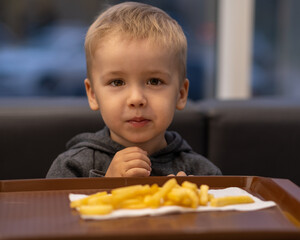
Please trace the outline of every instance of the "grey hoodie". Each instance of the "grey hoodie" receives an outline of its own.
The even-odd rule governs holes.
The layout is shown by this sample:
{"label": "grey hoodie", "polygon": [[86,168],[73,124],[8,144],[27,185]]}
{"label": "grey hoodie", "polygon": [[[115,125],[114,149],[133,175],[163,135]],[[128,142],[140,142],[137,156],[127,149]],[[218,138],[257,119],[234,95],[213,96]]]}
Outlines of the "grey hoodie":
{"label": "grey hoodie", "polygon": [[[115,154],[119,151],[125,148],[125,147],[115,142],[110,138],[109,129],[105,126],[103,129],[95,133],[83,133],[76,136],[67,143],[67,151],[59,155],[54,161],[47,174],[46,178],[61,178],[84,177],[103,177],[105,174]],[[211,162],[204,157],[194,152],[184,139],[176,132],[166,131],[165,136],[168,146],[150,156],[152,172],[151,170],[151,176],[166,176],[170,174],[176,174],[180,171],[184,171],[188,175],[221,175],[221,171]]]}

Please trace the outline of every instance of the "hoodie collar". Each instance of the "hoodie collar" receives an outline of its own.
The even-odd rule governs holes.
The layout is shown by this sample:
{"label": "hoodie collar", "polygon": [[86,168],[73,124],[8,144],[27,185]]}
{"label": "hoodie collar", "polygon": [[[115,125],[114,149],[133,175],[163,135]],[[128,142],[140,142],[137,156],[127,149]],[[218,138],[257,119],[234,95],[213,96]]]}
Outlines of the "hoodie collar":
{"label": "hoodie collar", "polygon": [[[72,149],[76,148],[87,147],[107,153],[113,155],[117,152],[125,148],[125,147],[111,139],[109,130],[106,125],[103,129],[95,133],[83,133],[76,136],[69,141],[66,145],[67,149]],[[177,152],[188,151],[192,150],[190,146],[186,142],[177,132],[171,131],[166,131],[165,136],[167,143],[166,147],[152,154],[151,157],[156,158],[163,155],[173,154]]]}

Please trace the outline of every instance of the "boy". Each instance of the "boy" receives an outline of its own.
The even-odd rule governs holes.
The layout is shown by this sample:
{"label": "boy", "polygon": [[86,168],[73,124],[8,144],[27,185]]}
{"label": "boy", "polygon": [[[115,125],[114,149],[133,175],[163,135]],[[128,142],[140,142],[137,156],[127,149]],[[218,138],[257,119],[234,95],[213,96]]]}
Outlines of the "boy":
{"label": "boy", "polygon": [[78,135],[68,143],[69,150],[62,154],[55,160],[47,174],[47,178],[72,177],[136,177],[178,175],[176,176],[195,175],[221,175],[220,170],[204,157],[193,152],[190,146],[177,133],[165,131],[172,121],[176,109],[180,110],[185,107],[187,99],[189,83],[185,76],[187,43],[185,36],[180,26],[162,10],[145,4],[131,2],[127,2],[113,6],[100,15],[90,27],[86,36],[85,46],[87,65],[87,79],[85,79],[85,86],[91,110],[100,111],[106,127],[97,133],[86,133]]}

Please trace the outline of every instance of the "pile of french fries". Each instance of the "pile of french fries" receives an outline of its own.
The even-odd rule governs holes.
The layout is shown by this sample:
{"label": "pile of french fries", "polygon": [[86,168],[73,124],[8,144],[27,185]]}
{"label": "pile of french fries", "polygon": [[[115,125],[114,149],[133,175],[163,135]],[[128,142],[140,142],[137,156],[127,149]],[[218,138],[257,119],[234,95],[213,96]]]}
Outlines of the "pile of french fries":
{"label": "pile of french fries", "polygon": [[136,185],[118,188],[114,189],[109,193],[105,191],[90,195],[84,198],[70,202],[70,207],[78,210],[81,215],[100,215],[109,214],[113,211],[119,209],[133,209],[154,208],[158,208],[164,206],[179,206],[191,208],[196,208],[200,206],[207,206],[210,202],[210,206],[217,207],[233,204],[250,203],[254,202],[252,198],[248,196],[231,196],[218,198],[214,198],[214,196],[208,193],[209,187],[208,185],[201,185],[200,188],[194,183],[185,180],[181,185],[178,184],[175,178],[170,178],[161,188],[157,184],[147,185]]}

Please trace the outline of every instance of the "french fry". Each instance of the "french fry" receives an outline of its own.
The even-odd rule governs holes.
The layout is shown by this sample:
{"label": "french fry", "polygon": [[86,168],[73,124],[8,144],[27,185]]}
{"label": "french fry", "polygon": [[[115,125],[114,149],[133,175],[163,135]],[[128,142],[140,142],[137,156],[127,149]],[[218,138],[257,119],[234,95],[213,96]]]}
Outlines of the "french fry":
{"label": "french fry", "polygon": [[192,200],[186,196],[185,196],[182,201],[180,205],[186,207],[190,207],[192,203]]}
{"label": "french fry", "polygon": [[214,195],[212,194],[208,194],[208,201],[210,202],[214,197]]}
{"label": "french fry", "polygon": [[208,192],[209,188],[208,185],[204,185],[204,184],[200,186],[199,199],[199,204],[202,205],[207,205],[208,201]]}
{"label": "french fry", "polygon": [[120,208],[133,209],[140,209],[145,208],[148,206],[143,202],[143,198],[135,198],[131,199],[125,200],[121,203]]}
{"label": "french fry", "polygon": [[168,193],[167,197],[167,201],[171,201],[172,202],[176,205],[177,204],[179,205],[183,200],[186,194],[186,193],[185,189],[181,188],[174,188]]}
{"label": "french fry", "polygon": [[76,208],[81,206],[82,205],[86,205],[90,199],[99,197],[103,196],[107,194],[107,192],[103,191],[105,192],[99,192],[95,194],[90,195],[84,198],[77,200],[71,202],[70,205],[71,208]]}
{"label": "french fry", "polygon": [[117,196],[121,198],[129,198],[138,194],[144,194],[148,192],[149,194],[150,190],[150,186],[148,185],[132,185],[134,186],[129,186],[113,189],[111,192],[112,195]]}
{"label": "french fry", "polygon": [[248,196],[231,196],[218,198],[214,198],[214,195],[208,193],[209,187],[208,185],[202,184],[199,189],[195,183],[185,181],[180,185],[178,184],[175,178],[171,178],[160,187],[156,184],[148,185],[136,185],[117,188],[112,190],[110,194],[104,191],[86,197],[79,200],[72,201],[70,204],[70,208],[75,208],[83,215],[99,215],[108,214],[117,209],[132,209],[153,208],[157,208],[163,206],[171,206],[173,205],[192,208],[196,208],[199,206],[207,206],[209,202],[212,207],[219,207],[233,204],[252,203],[254,202],[252,198]]}
{"label": "french fry", "polygon": [[164,199],[166,196],[171,190],[173,188],[178,185],[178,184],[175,178],[171,178],[173,179],[168,180],[155,194],[151,196],[147,196],[144,201],[146,205],[152,208],[156,208],[162,205],[163,205]]}
{"label": "french fry", "polygon": [[100,196],[95,196],[89,199],[88,200],[86,205],[96,205],[107,204],[111,204],[112,202],[112,196],[111,194],[107,195],[109,194],[104,194]]}
{"label": "french fry", "polygon": [[144,204],[148,207],[152,208],[156,208],[159,207],[159,204],[156,199],[153,198],[153,195],[146,195],[144,199]]}
{"label": "french fry", "polygon": [[188,181],[184,181],[181,186],[184,188],[187,188],[192,190],[196,192],[197,192],[198,188],[198,186],[194,183],[192,183]]}
{"label": "french fry", "polygon": [[152,184],[150,187],[150,194],[153,194],[157,192],[160,188],[157,184]]}
{"label": "french fry", "polygon": [[145,186],[139,185],[134,185],[136,186],[132,186],[115,189],[111,191],[112,195],[112,202],[114,206],[118,208],[122,201],[140,196],[145,195],[150,193],[150,186],[148,185],[143,185]]}
{"label": "french fry", "polygon": [[162,186],[162,188],[154,194],[155,197],[155,195],[161,198],[165,198],[165,197],[171,190],[172,189],[177,186],[178,186],[178,184],[175,178],[173,178],[169,180]]}
{"label": "french fry", "polygon": [[187,195],[191,201],[190,207],[193,208],[197,208],[199,203],[199,199],[196,193],[194,193],[196,192],[190,189],[186,189]]}
{"label": "french fry", "polygon": [[195,191],[189,188],[185,188],[181,187],[183,188],[174,188],[169,192],[167,196],[167,200],[173,202],[175,206],[176,205],[183,205],[187,207],[197,208],[199,200],[197,195]]}
{"label": "french fry", "polygon": [[85,215],[103,215],[111,213],[113,210],[113,206],[111,205],[106,204],[104,205],[84,205],[79,207],[79,210],[80,214]]}
{"label": "french fry", "polygon": [[250,196],[246,196],[246,195],[244,196],[230,196],[215,198],[212,199],[210,203],[210,206],[215,207],[219,207],[236,204],[254,203],[254,201]]}

